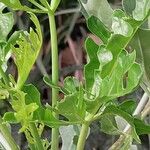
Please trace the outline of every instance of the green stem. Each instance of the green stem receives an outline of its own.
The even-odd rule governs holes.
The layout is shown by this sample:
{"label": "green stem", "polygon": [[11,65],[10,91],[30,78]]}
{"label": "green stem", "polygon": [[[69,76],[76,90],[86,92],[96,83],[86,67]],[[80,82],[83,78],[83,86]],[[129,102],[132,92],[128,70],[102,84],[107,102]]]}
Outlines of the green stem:
{"label": "green stem", "polygon": [[89,129],[89,125],[90,124],[86,123],[84,125],[83,123],[81,130],[78,141],[77,148],[76,150],[83,150],[84,148],[84,147],[88,133]]}
{"label": "green stem", "polygon": [[88,133],[89,126],[91,123],[95,115],[99,109],[101,105],[101,103],[98,104],[100,105],[96,105],[96,106],[90,114],[89,112],[85,118],[85,123],[83,124],[82,125],[81,131],[79,137],[77,145],[77,150],[83,150],[85,145],[86,140]]}
{"label": "green stem", "polygon": [[52,0],[51,3],[51,9],[54,13],[57,8],[60,2],[60,0]]}
{"label": "green stem", "polygon": [[[57,34],[56,30],[55,19],[54,14],[51,14],[51,12],[48,14],[49,18],[50,27],[51,41],[51,49],[52,65],[52,81],[54,85],[58,85],[58,53],[57,38]],[[51,149],[54,150],[58,150],[59,138],[59,132],[58,128],[53,128],[52,131],[52,142]],[[53,107],[57,104],[58,96],[58,89],[52,88],[52,107]],[[60,117],[55,113],[52,114],[57,118]]]}
{"label": "green stem", "polygon": [[31,123],[30,126],[31,132],[33,137],[34,137],[36,144],[37,150],[44,150],[44,148],[39,135],[36,127],[34,123]]}
{"label": "green stem", "polygon": [[3,123],[1,116],[0,117],[0,128],[1,132],[3,135],[5,139],[8,143],[11,149],[14,150],[19,150],[18,146],[17,145],[12,137],[8,128],[5,124],[1,124]]}
{"label": "green stem", "polygon": [[40,9],[44,11],[49,11],[41,5],[35,1],[29,0],[30,4],[31,3]]}

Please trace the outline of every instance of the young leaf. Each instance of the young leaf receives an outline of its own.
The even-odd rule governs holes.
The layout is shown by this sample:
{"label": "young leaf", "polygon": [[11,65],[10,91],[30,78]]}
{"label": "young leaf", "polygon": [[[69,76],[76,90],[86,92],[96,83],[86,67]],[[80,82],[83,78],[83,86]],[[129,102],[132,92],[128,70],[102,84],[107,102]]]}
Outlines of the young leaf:
{"label": "young leaf", "polygon": [[111,8],[107,0],[93,0],[95,1],[88,0],[84,1],[86,0],[79,0],[79,1],[81,5],[82,10],[81,10],[83,14],[86,18],[86,19],[93,15],[94,16],[96,17],[104,23],[105,25],[106,26],[110,28],[112,23],[111,21],[112,19],[113,10]]}
{"label": "young leaf", "polygon": [[12,91],[11,96],[12,94],[12,100],[11,104],[13,109],[14,109],[15,112],[14,115],[17,121],[21,123],[22,127],[19,132],[22,132],[26,130],[29,126],[29,125],[33,118],[33,113],[36,109],[37,111],[38,105],[35,103],[31,103],[27,105],[25,101],[25,95],[27,95],[23,92],[18,90],[19,91]]}
{"label": "young leaf", "polygon": [[42,43],[42,36],[39,23],[38,20],[34,14],[31,14],[31,19],[34,23],[36,27],[36,33],[31,27],[29,34],[21,34],[17,42],[16,43],[17,47],[15,47],[15,44],[12,48],[13,52],[15,61],[18,71],[18,77],[17,84],[16,88],[20,89],[23,85],[25,82],[32,67],[35,62],[36,59],[39,53]]}

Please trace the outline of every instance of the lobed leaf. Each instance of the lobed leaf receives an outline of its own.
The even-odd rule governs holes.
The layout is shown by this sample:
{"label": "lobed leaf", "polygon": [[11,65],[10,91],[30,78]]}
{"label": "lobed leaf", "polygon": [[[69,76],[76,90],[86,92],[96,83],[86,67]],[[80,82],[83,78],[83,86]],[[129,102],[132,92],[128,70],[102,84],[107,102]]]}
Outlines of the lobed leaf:
{"label": "lobed leaf", "polygon": [[30,71],[32,68],[33,64],[34,64],[37,57],[41,48],[42,42],[42,36],[39,23],[38,20],[34,14],[31,14],[31,19],[34,23],[36,27],[36,33],[31,27],[29,35],[28,33],[20,34],[20,35],[16,43],[12,48],[12,49],[14,56],[15,63],[17,67],[18,71],[18,77],[17,84],[16,88],[20,89],[22,87],[26,80]]}
{"label": "lobed leaf", "polygon": [[43,123],[43,124],[48,126],[51,127],[57,127],[61,125],[64,125],[65,123],[63,121],[59,120],[53,116],[53,111],[49,109],[44,107],[41,103],[41,101],[40,94],[38,90],[34,85],[30,84],[23,86],[23,89],[22,90],[26,93],[25,98],[26,105],[30,105],[30,104],[34,103],[39,107],[33,112],[33,116],[31,121],[29,122],[36,122]]}
{"label": "lobed leaf", "polygon": [[107,101],[112,100],[116,98],[124,95],[130,92],[137,86],[142,75],[142,71],[140,65],[139,65],[136,63],[135,62],[136,54],[135,56],[135,51],[130,54],[129,54],[125,51],[120,54],[118,59],[115,63],[115,65],[110,75],[108,75],[104,78],[103,79],[101,74],[102,74],[104,70],[104,68],[98,70],[95,74],[95,82],[93,86],[95,93],[92,94],[94,94],[100,98],[102,100]]}
{"label": "lobed leaf", "polygon": [[21,132],[22,132],[26,130],[29,126],[29,125],[33,118],[33,113],[36,109],[37,111],[38,105],[35,103],[26,104],[25,99],[25,95],[27,95],[23,92],[18,90],[19,91],[13,91],[11,92],[12,98],[12,103],[11,101],[12,108],[13,108],[15,112],[14,113],[15,119],[16,117],[17,122],[20,122],[22,126],[22,128],[18,131]]}

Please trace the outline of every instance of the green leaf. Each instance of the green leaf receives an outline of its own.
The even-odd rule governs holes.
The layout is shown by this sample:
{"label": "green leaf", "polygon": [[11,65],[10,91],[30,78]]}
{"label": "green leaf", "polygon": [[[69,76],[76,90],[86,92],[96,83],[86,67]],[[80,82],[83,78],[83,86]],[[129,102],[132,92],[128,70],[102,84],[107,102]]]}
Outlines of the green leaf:
{"label": "green leaf", "polygon": [[[97,72],[96,77],[97,82],[99,82],[100,90],[99,96],[104,100],[105,99],[106,101],[111,100],[124,95],[131,92],[138,84],[140,79],[142,75],[142,71],[140,65],[139,65],[135,63],[135,59],[136,55],[135,56],[135,51],[130,54],[125,51],[124,51],[118,56],[120,56],[116,62],[115,66],[112,71],[111,74],[112,75],[109,75],[104,78],[101,77],[101,72]],[[103,73],[103,68],[102,71]]]}
{"label": "green leaf", "polygon": [[132,27],[124,18],[126,17],[123,11],[121,10],[115,10],[113,14],[112,27],[112,32],[113,30],[114,34],[118,34],[128,37],[132,36],[133,32],[133,28]]}
{"label": "green leaf", "polygon": [[100,63],[100,69],[102,69],[102,67],[106,65],[108,63],[113,59],[113,55],[112,55],[111,51],[107,50],[105,46],[102,45],[100,46],[99,47],[97,54],[98,59]]}
{"label": "green leaf", "polygon": [[25,97],[26,101],[26,104],[35,103],[40,107],[42,106],[40,99],[40,93],[37,88],[33,85],[31,84],[27,84],[29,85],[24,85],[22,89],[24,92],[25,93],[26,93]]}
{"label": "green leaf", "polygon": [[31,84],[23,86],[22,90],[26,93],[25,97],[25,101],[27,105],[31,104],[32,103],[36,103],[38,106],[37,110],[34,111],[33,117],[40,120],[43,116],[44,115],[43,112],[41,101],[40,94],[38,90],[34,85]]}
{"label": "green leaf", "polygon": [[74,77],[66,77],[64,80],[64,86],[65,90],[66,90],[71,94],[76,92],[79,90],[76,88],[79,88],[80,84],[78,80]]}
{"label": "green leaf", "polygon": [[[32,9],[26,6],[21,4],[20,1],[21,0],[0,0],[0,2],[4,3],[4,4],[14,10],[20,10],[29,12],[33,12],[38,9]],[[40,10],[39,11],[40,13]]]}
{"label": "green leaf", "polygon": [[107,134],[113,135],[117,135],[121,134],[121,130],[120,132],[117,126],[115,119],[113,115],[105,115],[100,119],[101,127],[101,131]]}
{"label": "green leaf", "polygon": [[106,107],[102,115],[116,115],[121,117],[127,121],[131,126],[132,130],[132,134],[131,132],[132,135],[129,136],[131,136],[138,142],[140,143],[140,140],[136,132],[134,123],[134,119],[131,115],[126,112],[122,110],[118,107],[113,105],[110,105]]}
{"label": "green leaf", "polygon": [[149,40],[150,34],[150,30],[145,30],[139,29],[135,36],[134,37],[130,44],[130,46],[136,50],[137,56],[137,61],[142,64],[144,72],[144,77],[143,79],[145,84],[149,86],[150,84],[150,65],[149,61],[150,55],[150,44]]}
{"label": "green leaf", "polygon": [[62,115],[64,116],[71,121],[83,121],[84,117],[85,117],[86,107],[84,100],[83,93],[82,89],[78,92],[74,93],[70,95],[65,96],[65,98],[58,103],[57,108],[58,112]]}
{"label": "green leaf", "polygon": [[4,3],[5,5],[14,9],[21,9],[22,7],[22,6],[19,0],[0,0],[0,2]]}
{"label": "green leaf", "polygon": [[110,105],[106,107],[102,115],[109,114],[113,115],[111,114],[117,115],[121,117],[127,121],[133,128],[134,126],[134,119],[131,115],[117,107],[113,105]]}
{"label": "green leaf", "polygon": [[5,57],[7,53],[8,55],[8,53],[11,49],[11,46],[15,44],[17,39],[18,39],[21,34],[23,34],[23,32],[21,29],[20,31],[16,31],[11,35],[7,41],[7,42],[4,48],[5,53]]}
{"label": "green leaf", "polygon": [[89,59],[88,63],[85,65],[84,70],[85,81],[86,89],[87,91],[91,91],[92,89],[93,83],[94,85],[94,80],[93,76],[94,76],[95,69],[98,69],[99,67],[99,61],[97,57],[97,53],[99,48],[97,44],[90,38],[88,38],[85,43],[86,47],[86,49]]}
{"label": "green leaf", "polygon": [[98,1],[94,0],[95,1],[88,0],[84,1],[86,0],[82,1],[84,0],[79,0],[80,4],[81,4],[82,10],[81,10],[86,19],[93,15],[94,16],[96,17],[104,23],[105,25],[106,26],[110,28],[112,23],[112,17],[113,11],[110,6],[107,0],[96,0]]}
{"label": "green leaf", "polygon": [[6,14],[0,13],[0,34],[1,32],[0,38],[0,42],[5,41],[6,41],[7,36],[11,30],[13,26],[14,22],[13,15],[12,13],[4,13]]}
{"label": "green leaf", "polygon": [[112,36],[110,37],[106,46],[106,49],[111,51],[111,52],[113,56],[113,60],[103,67],[106,69],[103,69],[102,75],[102,79],[103,78],[110,73],[111,73],[115,65],[115,63],[118,58],[117,58],[121,52],[122,51],[124,50],[131,40],[140,24],[142,23],[140,22],[138,22],[132,19],[126,19],[125,21],[129,23],[132,26],[133,30],[132,35],[130,36],[124,36],[120,34],[112,34]]}
{"label": "green leaf", "polygon": [[91,17],[87,19],[87,25],[90,31],[96,35],[105,43],[107,42],[110,37],[111,33],[110,32],[107,28],[99,19],[94,16],[91,16]]}
{"label": "green leaf", "polygon": [[125,100],[124,102],[119,105],[119,108],[124,111],[132,115],[136,107],[136,105],[135,101],[131,100]]}
{"label": "green leaf", "polygon": [[133,11],[133,18],[138,21],[144,20],[145,16],[147,16],[150,10],[150,1],[148,0],[136,0],[136,6],[134,10]]}
{"label": "green leaf", "polygon": [[43,123],[47,126],[52,127],[50,128],[55,128],[66,124],[62,121],[55,118],[52,111],[47,108],[45,109],[44,109],[42,113],[43,113],[43,117],[42,118],[38,120],[36,120]]}
{"label": "green leaf", "polygon": [[16,91],[11,91],[12,99],[11,105],[15,112],[14,115],[17,121],[21,123],[22,127],[19,131],[19,132],[23,132],[24,131],[29,127],[29,123],[32,121],[33,117],[33,112],[38,109],[38,105],[35,103],[31,103],[27,105],[25,101],[25,95],[27,95],[23,92],[18,90]]}
{"label": "green leaf", "polygon": [[18,122],[15,116],[14,112],[6,112],[3,117],[4,122],[13,123],[11,124],[17,123],[18,123]]}
{"label": "green leaf", "polygon": [[150,134],[150,125],[143,123],[145,122],[139,119],[135,118],[134,121],[136,131],[138,135],[146,134]]}
{"label": "green leaf", "polygon": [[[17,66],[18,71],[18,75],[17,86],[16,88],[20,89],[22,87],[26,80],[38,55],[41,48],[42,42],[41,32],[40,27],[38,20],[35,15],[31,14],[31,19],[34,23],[36,27],[36,33],[31,27],[29,35],[28,33],[21,34],[19,37],[19,38],[16,43],[12,48],[14,56],[16,66]],[[17,46],[17,47],[14,46],[18,45]]]}
{"label": "green leaf", "polygon": [[38,90],[34,85],[31,84],[23,86],[22,91],[23,89],[24,93],[26,93],[25,97],[25,101],[27,106],[34,103],[35,104],[39,107],[33,112],[33,115],[32,120],[29,121],[35,122],[34,121],[36,122],[43,123],[43,124],[48,126],[51,127],[57,127],[61,125],[62,125],[66,124],[64,122],[57,119],[53,116],[53,112],[49,109],[48,108],[44,108],[41,103],[40,94]]}

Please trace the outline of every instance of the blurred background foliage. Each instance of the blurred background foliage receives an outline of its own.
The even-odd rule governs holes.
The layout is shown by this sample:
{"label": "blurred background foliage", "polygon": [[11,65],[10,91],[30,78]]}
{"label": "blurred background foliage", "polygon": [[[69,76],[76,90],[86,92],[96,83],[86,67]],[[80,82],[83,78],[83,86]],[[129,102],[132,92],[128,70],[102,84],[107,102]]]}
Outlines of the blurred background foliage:
{"label": "blurred background foliage", "polygon": [[[83,66],[86,62],[86,54],[84,48],[84,42],[87,36],[91,36],[95,42],[100,43],[101,41],[96,37],[89,32],[86,26],[86,22],[84,18],[80,12],[80,8],[79,4],[77,0],[62,0],[56,13],[57,32],[58,36],[59,56],[59,69],[60,85],[63,85],[63,80],[65,77],[70,75],[75,77],[82,81],[83,80]],[[51,75],[51,49],[50,40],[49,27],[48,16],[41,14],[37,14],[40,22],[43,33],[43,45],[39,56],[32,70],[28,79],[27,83],[32,83],[38,88],[41,93],[41,100],[44,105],[51,99],[51,90],[44,84],[43,79],[43,75]],[[117,137],[105,135],[104,133],[101,133],[99,128],[100,124],[94,123],[91,129],[91,133],[86,144],[86,150],[107,150],[109,146],[114,143]],[[27,13],[20,11],[16,11],[18,12],[14,12],[15,23],[12,31],[23,29],[24,30],[29,30],[30,26],[34,26],[31,22]],[[19,124],[18,126],[14,125],[16,126],[12,126],[13,133],[15,138],[18,143],[22,148],[22,149],[26,149],[27,144],[25,138],[23,134],[18,134]],[[120,102],[127,98],[132,98],[138,101],[141,97],[143,92],[139,87],[133,94],[122,97],[117,100]],[[150,149],[149,144],[149,138],[147,134],[141,137],[142,141],[142,145],[138,149],[145,150]],[[11,58],[9,61],[9,66],[8,73],[10,73],[17,77],[17,70]],[[109,0],[110,4],[113,8],[121,8],[121,0]],[[6,110],[10,109],[8,103],[4,102],[0,104],[1,111],[2,115]],[[50,130],[46,129],[43,135],[44,137],[48,137],[50,134]],[[25,0],[22,0],[22,3],[27,5],[33,8],[33,6]],[[3,11],[13,11],[8,8]],[[60,98],[63,97],[60,93]]]}

